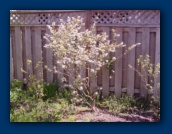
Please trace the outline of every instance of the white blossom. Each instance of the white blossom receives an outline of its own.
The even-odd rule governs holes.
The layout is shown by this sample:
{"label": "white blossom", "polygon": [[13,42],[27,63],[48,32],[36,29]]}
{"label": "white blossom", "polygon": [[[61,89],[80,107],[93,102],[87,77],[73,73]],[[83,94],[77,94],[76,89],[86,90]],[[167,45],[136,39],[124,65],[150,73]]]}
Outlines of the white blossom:
{"label": "white blossom", "polygon": [[79,88],[80,91],[83,91],[83,87],[81,85]]}
{"label": "white blossom", "polygon": [[[56,63],[62,68],[67,71],[65,73],[68,77],[72,77],[73,81],[73,85],[74,84],[82,90],[86,85],[86,81],[89,79],[79,74],[83,74],[82,70],[87,70],[89,67],[90,71],[87,72],[90,73],[89,77],[91,77],[95,74],[97,78],[97,72],[105,65],[106,65],[113,60],[117,60],[116,57],[112,57],[112,60],[107,60],[108,56],[110,52],[114,52],[115,54],[116,48],[121,48],[125,46],[122,42],[118,44],[114,43],[111,43],[106,33],[102,31],[102,34],[95,34],[96,28],[95,22],[93,25],[90,29],[82,30],[81,32],[81,27],[84,25],[82,17],[78,16],[77,18],[71,17],[67,17],[67,22],[62,20],[60,20],[60,24],[58,28],[57,29],[55,25],[55,21],[51,26],[49,25],[48,24],[49,31],[50,29],[50,34],[45,34],[44,38],[45,38],[48,43],[45,46],[45,48],[53,50],[53,54],[55,58]],[[63,75],[63,72],[59,72],[59,71],[55,66],[52,70],[57,73],[62,73]],[[116,34],[114,30],[112,30],[114,38],[118,37],[119,35],[120,34]],[[137,46],[139,44],[136,44],[132,46],[128,49],[131,49]],[[67,81],[66,78],[63,78],[63,81]],[[112,70],[113,73],[116,72]],[[101,86],[100,91],[102,88]]]}
{"label": "white blossom", "polygon": [[112,60],[116,60],[116,57],[113,57]]}

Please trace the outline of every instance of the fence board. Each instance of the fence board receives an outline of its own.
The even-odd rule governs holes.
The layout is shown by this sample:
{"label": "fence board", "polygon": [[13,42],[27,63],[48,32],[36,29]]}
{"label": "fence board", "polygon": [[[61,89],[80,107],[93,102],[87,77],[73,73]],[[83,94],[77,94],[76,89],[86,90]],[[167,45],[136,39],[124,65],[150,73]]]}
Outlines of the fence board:
{"label": "fence board", "polygon": [[21,38],[21,31],[19,26],[17,27],[15,27],[15,43],[13,44],[15,48],[14,50],[15,50],[14,54],[15,52],[15,57],[14,61],[16,62],[14,62],[16,69],[15,68],[16,71],[17,79],[22,80],[23,78],[23,73],[21,72],[21,68],[23,68],[22,59],[22,53]]}
{"label": "fence board", "polygon": [[156,39],[156,33],[154,32],[150,32],[150,38],[149,49],[150,61],[153,65],[155,62],[155,53]]}
{"label": "fence board", "polygon": [[13,64],[12,51],[12,43],[11,39],[12,41],[11,37],[11,33],[10,35],[10,84],[12,82],[14,78],[12,77],[14,76],[13,71]]}
{"label": "fence board", "polygon": [[[146,54],[149,54],[149,44],[150,32],[150,28],[143,28],[142,35],[142,45],[141,43],[142,47],[142,55],[145,57]],[[145,82],[142,80],[141,80],[140,95],[143,97],[147,97],[147,94],[148,92],[145,86]],[[141,70],[141,73],[144,74],[145,74],[146,80],[147,81],[148,80],[147,75],[147,70],[143,71],[145,70]]]}
{"label": "fence board", "polygon": [[15,65],[14,61],[15,63],[15,56],[16,58],[15,53],[15,44],[14,46],[15,42],[15,33],[14,35],[15,31],[13,30],[11,30],[11,41],[12,53],[12,57],[13,61],[12,59],[13,63],[12,61],[13,66],[12,64],[13,68],[13,79],[17,79],[16,73],[16,69],[15,71],[16,68]]}
{"label": "fence board", "polygon": [[[128,67],[127,80],[128,81],[127,84],[127,93],[129,96],[133,96],[134,94],[134,70]],[[135,44],[136,31],[135,28],[129,28],[129,32],[128,37],[129,35],[128,39],[129,37],[128,44],[130,48],[133,44]],[[135,48],[131,50],[128,52],[128,65],[131,65],[133,68],[135,65]]]}
{"label": "fence board", "polygon": [[[105,98],[106,97],[109,95],[109,72],[106,67],[107,66],[103,66],[102,71],[102,77],[103,75],[102,82],[102,88],[103,86],[102,93]],[[107,32],[106,33],[109,37],[109,31],[110,33],[109,28],[110,27],[103,27],[103,32]]]}
{"label": "fence board", "polygon": [[[135,56],[135,65],[136,71],[137,69],[140,73],[140,67],[137,63],[137,59],[139,58],[139,55],[141,55],[141,50],[142,46],[140,45],[135,48],[136,49]],[[140,82],[141,80],[139,75],[138,77],[138,75],[135,71],[135,81],[134,85],[135,89],[140,89]],[[142,39],[142,34],[139,30],[139,32],[136,32],[136,43],[141,43]],[[138,28],[137,29],[138,31]]]}
{"label": "fence board", "polygon": [[[49,70],[50,68],[50,71],[46,70],[46,72],[47,82],[52,83],[53,81],[53,70],[52,72],[53,66],[53,62],[52,64],[53,58],[53,53],[51,49],[47,48],[45,50],[46,55],[45,58],[46,64],[48,68]],[[49,34],[50,34],[50,31],[47,27],[46,29],[46,33]],[[48,41],[45,42],[48,43]]]}
{"label": "fence board", "polygon": [[[25,71],[29,73],[28,74],[32,75],[33,73],[32,67],[32,63],[28,64],[27,61],[28,60],[32,60],[31,45],[31,34],[30,27],[25,27],[24,36],[23,41],[24,39],[23,48],[23,58],[24,58],[23,62],[24,66],[23,64],[25,70],[27,70]],[[27,78],[27,73],[26,76]]]}
{"label": "fence board", "polygon": [[98,86],[102,86],[102,67],[97,73],[97,84]]}
{"label": "fence board", "polygon": [[[128,44],[128,32],[124,32],[123,33],[123,41],[126,46],[127,47],[123,47],[122,52],[123,53],[122,60],[122,88],[126,88],[127,86],[127,78],[128,64],[128,57],[127,59],[128,55],[129,54],[125,54],[124,56],[125,51],[127,50]],[[124,31],[124,29],[122,30]]]}
{"label": "fence board", "polygon": [[[42,46],[41,39],[41,27],[35,27],[35,39],[34,37],[35,40],[34,41],[35,43],[33,47],[33,53],[34,67],[40,62],[42,62],[42,48],[41,44]],[[43,73],[43,70],[42,65],[39,65],[35,70],[35,74],[38,79],[42,79],[43,77],[43,75],[39,73]]]}
{"label": "fence board", "polygon": [[[70,65],[70,69],[68,71],[69,75],[71,76],[67,77],[70,79],[68,80],[70,85],[74,84],[73,83],[73,79],[75,74],[74,71],[74,67],[75,69],[74,65]],[[70,72],[71,73],[69,73],[69,72]]]}
{"label": "fence board", "polygon": [[[86,65],[82,65],[85,67],[82,68],[81,66],[80,71],[81,78],[86,78],[86,68],[85,70]],[[86,28],[84,25],[81,29],[81,32],[83,32]]]}
{"label": "fence board", "polygon": [[[115,55],[117,59],[115,62],[115,95],[118,99],[119,98],[121,97],[122,89],[121,90],[122,86],[122,56],[121,58],[122,54],[122,48],[118,48],[120,49],[117,49]],[[123,37],[122,32],[122,28],[116,28],[116,33],[121,35],[120,36],[120,37],[117,38],[116,43],[118,44],[122,42],[122,35]]]}
{"label": "fence board", "polygon": [[[54,65],[58,68],[57,69],[60,73],[57,74],[57,80],[58,82],[62,82],[62,78],[65,76],[61,73],[64,73],[64,69],[62,68],[60,64],[59,64]],[[70,77],[69,80],[70,81]],[[58,58],[58,57],[57,56],[57,58]],[[70,83],[71,82],[69,82],[69,83]]]}
{"label": "fence board", "polygon": [[[157,28],[156,35],[156,43],[155,56],[156,54],[155,59],[155,65],[158,63],[160,63],[160,28]],[[160,91],[158,91],[158,89],[156,87],[157,85],[160,81],[160,74],[159,74],[157,79],[156,80],[154,84],[154,96],[156,100],[159,96],[160,98]]]}
{"label": "fence board", "polygon": [[[93,78],[92,78],[90,83],[90,87],[92,91],[95,91],[97,86],[97,77],[93,76]],[[90,65],[91,69],[96,69],[96,67],[92,64]],[[97,34],[97,31],[95,31],[95,34]]]}
{"label": "fence board", "polygon": [[[100,68],[100,69],[97,73],[97,84],[98,86],[102,86],[102,68]],[[97,34],[101,34],[102,33],[102,29],[99,29],[99,27],[97,27]]]}
{"label": "fence board", "polygon": [[[155,53],[156,39],[156,33],[154,32],[150,32],[150,38],[149,49],[150,63],[154,64],[155,62]],[[148,78],[148,82],[153,88],[154,83],[150,82],[154,79],[153,78],[149,76]]]}
{"label": "fence board", "polygon": [[43,38],[46,32],[47,31],[42,28],[44,27],[41,27],[41,33],[42,45],[41,43],[42,49],[42,54],[43,68],[43,78],[46,83],[47,81],[47,71],[46,73],[47,69],[45,68],[46,64],[46,48],[44,47],[46,43],[46,40]]}
{"label": "fence board", "polygon": [[[115,72],[114,74],[115,67],[115,63],[114,61],[110,67],[109,74],[109,87],[113,87],[112,90],[113,88],[115,92]],[[112,29],[114,29],[113,27],[110,31],[110,39],[111,43],[115,43],[115,40],[113,40],[113,34]],[[110,57],[112,57],[110,58],[115,57],[115,52],[110,52]]]}
{"label": "fence board", "polygon": [[[60,70],[60,67],[57,63],[57,58],[54,53],[53,51],[53,59],[52,57],[53,63],[53,81],[54,83],[60,80],[61,78],[62,76],[59,75],[62,75],[57,73],[54,71],[57,70],[62,72],[64,72]],[[58,78],[58,74],[59,76],[61,77],[59,78]]]}
{"label": "fence board", "polygon": [[[21,39],[22,45],[22,56],[23,62],[22,60],[23,64],[23,69],[27,72],[27,62],[26,55],[25,50],[26,52],[25,43],[25,30],[21,29],[22,31]],[[23,77],[24,79],[27,78],[28,74],[29,73],[27,73],[23,72]]]}

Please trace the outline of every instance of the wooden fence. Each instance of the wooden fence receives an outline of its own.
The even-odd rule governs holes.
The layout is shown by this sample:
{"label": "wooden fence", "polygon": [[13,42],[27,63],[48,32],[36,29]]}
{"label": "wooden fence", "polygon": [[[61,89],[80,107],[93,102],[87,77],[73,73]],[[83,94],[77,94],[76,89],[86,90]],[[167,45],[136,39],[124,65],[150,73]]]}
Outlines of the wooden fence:
{"label": "wooden fence", "polygon": [[[40,61],[43,61],[44,65],[46,65],[51,68],[55,65],[53,61],[53,55],[51,51],[43,47],[46,43],[46,39],[43,39],[44,34],[49,32],[47,25],[55,21],[58,26],[59,20],[62,19],[66,20],[68,16],[73,17],[80,16],[84,18],[85,24],[85,29],[89,28],[93,21],[97,21],[97,33],[101,33],[103,31],[107,33],[111,40],[111,30],[114,29],[121,35],[117,40],[118,44],[123,41],[126,46],[122,49],[117,51],[115,56],[119,56],[132,44],[140,42],[141,45],[130,51],[127,55],[123,56],[116,61],[113,66],[115,73],[110,72],[103,68],[101,70],[98,74],[97,80],[91,82],[91,86],[103,86],[103,95],[106,96],[111,92],[115,93],[116,97],[120,97],[122,93],[126,93],[129,95],[139,94],[142,96],[146,96],[151,93],[144,88],[143,83],[140,78],[135,71],[129,68],[128,65],[130,65],[139,70],[138,64],[137,66],[136,61],[139,55],[144,55],[149,54],[151,58],[151,62],[154,64],[160,62],[160,12],[156,10],[100,10],[86,11],[82,10],[76,11],[65,11],[43,10],[40,11],[34,10],[30,11],[10,11],[10,56],[10,81],[16,79],[23,80],[27,75],[21,72],[21,68],[22,68],[31,74],[36,74],[40,71],[42,71],[44,80],[51,83],[57,81],[61,76],[48,71],[40,67],[38,69],[34,70],[35,65]],[[154,92],[155,96],[159,96],[159,93],[156,89]],[[27,60],[32,60],[32,63],[29,65],[27,64]]]}

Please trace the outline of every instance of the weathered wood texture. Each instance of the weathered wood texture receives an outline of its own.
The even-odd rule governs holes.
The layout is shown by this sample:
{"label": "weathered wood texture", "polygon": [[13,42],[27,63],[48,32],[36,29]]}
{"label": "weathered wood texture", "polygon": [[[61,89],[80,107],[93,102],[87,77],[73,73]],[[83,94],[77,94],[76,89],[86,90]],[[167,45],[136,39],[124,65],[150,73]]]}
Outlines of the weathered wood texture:
{"label": "weathered wood texture", "polygon": [[[149,54],[149,45],[150,41],[149,43],[150,39],[149,41],[150,35],[150,28],[143,28],[142,37],[142,54],[144,57],[145,59],[146,54]],[[148,80],[147,71],[147,69],[143,69],[142,71],[141,69],[141,73],[145,75],[145,77],[147,77],[145,81],[142,80],[141,83],[140,91],[140,95],[143,97],[146,97],[147,96],[147,92],[148,92],[145,86],[145,84]]]}
{"label": "weathered wood texture", "polygon": [[[93,90],[97,86],[102,86],[103,89],[102,92],[104,96],[108,96],[109,92],[114,92],[117,98],[121,97],[121,93],[125,92],[132,97],[136,93],[142,95],[140,96],[147,97],[148,92],[144,86],[144,82],[140,78],[135,71],[129,68],[128,65],[132,66],[138,70],[141,71],[139,66],[137,64],[137,59],[140,55],[144,55],[149,54],[151,58],[151,63],[156,64],[160,62],[160,15],[159,11],[155,10],[143,10],[125,11],[121,10],[99,11],[83,11],[62,12],[35,12],[37,11],[31,13],[22,11],[20,12],[10,12],[10,21],[11,25],[10,30],[10,82],[14,79],[18,79],[23,80],[27,75],[21,72],[21,67],[22,68],[31,74],[36,74],[37,76],[40,72],[44,74],[37,78],[44,78],[45,81],[51,83],[61,79],[64,76],[60,74],[53,74],[53,72],[43,69],[43,66],[47,66],[52,69],[55,64],[54,59],[59,57],[54,57],[52,51],[43,47],[47,42],[43,38],[44,34],[49,32],[46,26],[47,24],[51,24],[54,20],[58,26],[59,24],[59,20],[62,19],[66,20],[68,16],[74,17],[79,16],[83,17],[86,23],[82,30],[89,28],[93,21],[97,21],[96,33],[106,32],[112,42],[111,29],[115,29],[120,36],[116,41],[118,43],[124,42],[127,46],[123,48],[117,49],[115,53],[110,53],[109,56],[116,56],[117,60],[113,64],[113,69],[115,73],[108,71],[104,66],[98,73],[98,77],[89,84]],[[122,55],[131,45],[139,42],[142,44],[131,50],[127,55]],[[80,69],[82,78],[86,76],[86,70]],[[154,94],[157,98],[160,94],[158,90],[154,88]],[[40,61],[44,64],[35,69],[36,64]],[[69,70],[64,70],[59,67],[61,66],[56,66],[59,71],[63,72]],[[71,84],[73,80],[68,76],[68,83]],[[160,76],[154,84],[155,88],[160,79]],[[32,60],[32,64],[28,64],[28,60]],[[112,15],[116,13],[116,17]],[[149,78],[146,79],[149,81]]]}
{"label": "weathered wood texture", "polygon": [[[121,97],[122,89],[121,91],[122,85],[122,56],[121,58],[122,52],[122,48],[118,48],[115,54],[115,55],[117,59],[115,63],[115,69],[114,67],[115,75],[115,82],[114,80],[115,86],[115,94],[117,98],[120,98]],[[116,44],[117,42],[117,44],[122,42],[122,38],[123,36],[122,32],[122,28],[116,28],[116,33],[121,35],[120,36],[119,39],[118,37]]]}
{"label": "weathered wood texture", "polygon": [[31,31],[30,27],[25,27],[24,31],[23,34],[24,32],[23,37],[23,45],[22,43],[23,47],[23,66],[24,70],[27,70],[25,71],[29,73],[25,75],[26,79],[28,76],[28,74],[32,74],[31,75],[33,74],[32,63],[30,62],[29,64],[29,60],[30,61],[32,61],[32,57],[31,46]]}
{"label": "weathered wood texture", "polygon": [[14,55],[13,60],[16,61],[12,63],[14,63],[16,78],[20,80],[24,79],[23,78],[23,73],[21,71],[22,66],[23,68],[22,59],[22,52],[21,37],[21,33],[22,33],[19,26],[17,26],[16,28],[15,26],[15,30],[14,37],[15,35],[13,47],[14,48],[13,51],[14,49],[13,54]]}
{"label": "weathered wood texture", "polygon": [[[107,66],[103,66],[102,69],[102,89],[103,87],[102,92],[103,96],[107,97],[109,94],[109,90],[106,89],[109,89],[109,72],[106,67]],[[103,32],[105,32],[109,38],[109,35],[110,31],[109,27],[103,27],[102,30],[103,28]]]}
{"label": "weathered wood texture", "polygon": [[12,47],[11,34],[10,35],[10,84],[14,78],[12,77],[14,77],[13,70],[13,64],[12,51]]}

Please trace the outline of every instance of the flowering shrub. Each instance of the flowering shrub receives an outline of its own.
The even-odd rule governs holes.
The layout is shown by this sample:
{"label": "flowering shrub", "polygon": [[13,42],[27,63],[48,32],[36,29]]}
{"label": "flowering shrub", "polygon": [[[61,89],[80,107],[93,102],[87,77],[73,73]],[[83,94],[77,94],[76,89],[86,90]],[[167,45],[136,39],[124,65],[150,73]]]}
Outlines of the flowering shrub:
{"label": "flowering shrub", "polygon": [[[150,56],[148,55],[145,56],[145,57],[142,55],[141,54],[137,60],[137,63],[140,68],[140,70],[135,69],[135,68],[130,65],[128,66],[133,69],[134,69],[143,82],[145,88],[153,93],[155,89],[156,90],[160,90],[160,82],[157,81],[158,78],[160,73],[160,63],[158,63],[155,65],[152,64],[150,60]],[[153,94],[151,97],[154,99],[154,98]]]}
{"label": "flowering shrub", "polygon": [[[39,71],[38,74],[31,74],[23,69],[21,67],[21,73],[22,71],[25,75],[26,73],[26,76],[23,81],[23,88],[21,89],[26,90],[28,90],[32,92],[34,97],[37,99],[42,98],[44,95],[43,91],[44,85],[43,77],[41,76],[43,76],[43,72]],[[39,61],[39,63],[38,61],[34,68],[34,72],[38,67],[42,66],[43,62]],[[31,60],[27,60],[27,64],[29,65],[33,62]]]}
{"label": "flowering shrub", "polygon": [[[102,31],[102,34],[96,34],[95,29],[95,22],[90,28],[83,31],[80,29],[85,25],[82,18],[78,16],[77,18],[72,17],[72,18],[68,17],[67,22],[60,20],[60,24],[57,30],[56,26],[55,28],[55,23],[48,27],[50,31],[50,34],[45,34],[44,38],[49,42],[44,46],[47,48],[52,49],[55,57],[56,57],[56,64],[65,70],[65,75],[71,78],[74,83],[70,83],[73,89],[73,94],[75,97],[76,103],[80,101],[77,96],[84,95],[88,99],[89,99],[92,105],[91,106],[93,109],[94,105],[95,98],[98,93],[93,91],[96,89],[91,89],[90,84],[92,80],[97,78],[97,72],[104,66],[111,65],[109,64],[116,61],[116,57],[109,58],[109,52],[116,52],[116,49],[121,48],[125,46],[122,41],[119,45],[115,41],[119,35],[115,33],[115,30],[112,30],[114,42],[110,42],[106,33]],[[63,72],[54,67],[53,70],[55,73],[64,74]],[[87,76],[85,77],[82,76],[82,70],[87,70]],[[135,44],[131,47],[127,49],[130,50],[139,44]],[[61,81],[67,81],[64,76]],[[53,69],[48,69],[51,71]],[[126,51],[125,55],[128,52]]]}
{"label": "flowering shrub", "polygon": [[153,94],[156,89],[156,91],[160,90],[160,81],[159,83],[158,79],[160,72],[160,63],[155,64],[157,65],[152,64],[150,60],[150,56],[148,55],[145,56],[145,57],[142,55],[141,54],[137,60],[137,63],[140,68],[140,70],[136,69],[130,65],[128,66],[131,68],[135,70],[138,75],[139,77],[140,75],[141,80],[143,83],[144,88],[148,90],[153,93],[150,96],[149,100],[149,104],[151,108],[150,112],[151,111],[153,111],[153,116],[154,116],[159,119],[160,119],[160,96],[157,96]]}

